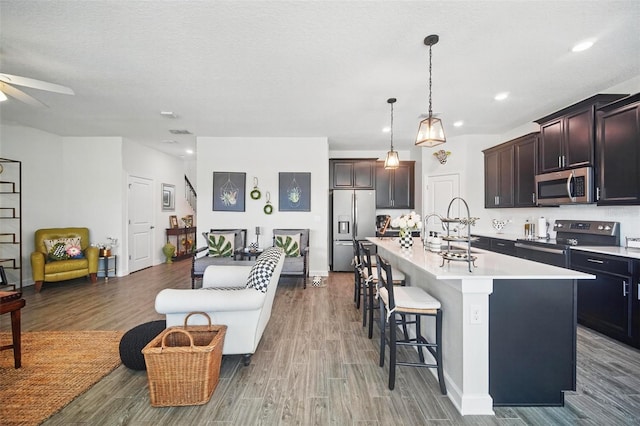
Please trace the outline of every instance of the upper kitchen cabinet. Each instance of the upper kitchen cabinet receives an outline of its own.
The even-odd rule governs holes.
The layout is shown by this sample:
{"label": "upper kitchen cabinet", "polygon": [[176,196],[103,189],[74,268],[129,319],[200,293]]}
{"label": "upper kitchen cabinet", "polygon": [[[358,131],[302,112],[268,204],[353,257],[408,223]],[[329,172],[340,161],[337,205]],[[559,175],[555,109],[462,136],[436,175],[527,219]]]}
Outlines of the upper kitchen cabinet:
{"label": "upper kitchen cabinet", "polygon": [[596,147],[598,160],[597,169],[597,189],[598,205],[640,205],[640,93],[607,105],[598,110]]}
{"label": "upper kitchen cabinet", "polygon": [[514,151],[515,181],[514,185],[515,195],[515,207],[532,207],[537,205],[536,197],[535,176],[537,172],[537,157],[539,138],[539,133],[535,132],[519,138],[513,141],[514,145]]}
{"label": "upper kitchen cabinet", "polygon": [[484,151],[485,177],[485,208],[514,207],[514,148],[513,144],[508,143],[502,144]]}
{"label": "upper kitchen cabinet", "polygon": [[375,160],[351,159],[332,159],[330,162],[330,181],[331,189],[374,189],[375,185]]}
{"label": "upper kitchen cabinet", "polygon": [[595,111],[599,107],[627,96],[623,94],[599,94],[534,121],[540,125],[539,160],[538,166],[539,172],[543,173],[582,166],[592,166],[594,162],[595,120]]}
{"label": "upper kitchen cabinet", "polygon": [[534,132],[483,151],[485,167],[485,208],[526,207],[536,206],[535,189],[535,176],[537,168],[536,155],[539,136],[539,132]]}
{"label": "upper kitchen cabinet", "polygon": [[376,165],[376,208],[405,209],[413,209],[415,204],[415,161],[401,161],[400,166],[396,169],[385,170],[382,162]]}

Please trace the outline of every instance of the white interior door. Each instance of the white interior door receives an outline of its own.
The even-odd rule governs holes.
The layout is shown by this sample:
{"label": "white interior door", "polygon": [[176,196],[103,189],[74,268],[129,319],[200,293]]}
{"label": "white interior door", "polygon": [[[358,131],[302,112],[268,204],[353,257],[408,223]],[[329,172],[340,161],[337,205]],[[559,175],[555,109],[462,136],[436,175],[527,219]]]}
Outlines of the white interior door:
{"label": "white interior door", "polygon": [[[453,198],[460,196],[460,174],[452,174],[428,176],[423,199],[427,201],[424,209],[425,215],[435,213],[446,218],[449,204]],[[448,213],[452,217],[460,217],[460,212],[459,203],[453,203],[451,212]],[[438,219],[434,217],[429,219],[428,224],[438,223]]]}
{"label": "white interior door", "polygon": [[129,272],[134,272],[152,266],[153,262],[151,248],[152,248],[154,223],[153,214],[153,180],[131,176],[129,176],[128,206],[129,224],[128,240],[129,256]]}

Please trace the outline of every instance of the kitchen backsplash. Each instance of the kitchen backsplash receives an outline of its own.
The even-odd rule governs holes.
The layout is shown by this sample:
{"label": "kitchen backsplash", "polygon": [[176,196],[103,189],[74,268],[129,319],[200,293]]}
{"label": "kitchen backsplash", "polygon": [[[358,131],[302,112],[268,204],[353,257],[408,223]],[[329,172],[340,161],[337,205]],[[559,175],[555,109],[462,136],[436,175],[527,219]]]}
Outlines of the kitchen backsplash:
{"label": "kitchen backsplash", "polygon": [[556,219],[575,220],[613,221],[620,222],[621,245],[624,245],[625,237],[640,237],[640,206],[625,206],[599,207],[594,204],[587,205],[569,205],[557,207],[545,207],[525,209],[483,209],[477,212],[480,219],[472,230],[474,232],[493,234],[498,233],[491,225],[492,219],[511,220],[509,224],[504,227],[503,232],[509,234],[524,235],[524,224],[527,219],[536,223],[539,217],[544,216],[551,225],[549,229],[552,238],[555,237],[553,230],[553,224]]}

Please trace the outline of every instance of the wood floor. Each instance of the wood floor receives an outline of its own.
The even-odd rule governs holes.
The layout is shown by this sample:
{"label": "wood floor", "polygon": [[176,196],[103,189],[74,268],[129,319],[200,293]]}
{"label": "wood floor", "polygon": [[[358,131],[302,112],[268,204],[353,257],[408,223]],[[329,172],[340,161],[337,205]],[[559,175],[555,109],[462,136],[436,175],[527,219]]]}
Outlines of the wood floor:
{"label": "wood floor", "polygon": [[[376,331],[373,341],[367,338],[352,300],[352,274],[332,272],[324,287],[302,287],[301,282],[292,278],[281,279],[275,300],[272,317],[250,366],[243,367],[240,356],[224,357],[218,387],[207,405],[188,407],[154,408],[150,406],[145,372],[131,371],[122,365],[43,424],[48,425],[84,424],[91,425],[450,425],[621,425],[640,424],[640,352],[583,328],[578,331],[578,391],[567,393],[565,407],[525,408],[496,408],[496,416],[460,416],[447,398],[440,395],[437,383],[428,370],[399,367],[395,391],[387,390],[387,371],[378,367]],[[183,261],[168,265],[161,265],[120,278],[92,284],[82,279],[59,284],[45,284],[41,293],[35,294],[32,287],[25,290],[27,305],[22,314],[23,331],[48,330],[127,330],[141,323],[163,318],[154,311],[155,294],[163,288],[190,288],[189,261]],[[1,317],[0,330],[10,331],[8,315]]]}

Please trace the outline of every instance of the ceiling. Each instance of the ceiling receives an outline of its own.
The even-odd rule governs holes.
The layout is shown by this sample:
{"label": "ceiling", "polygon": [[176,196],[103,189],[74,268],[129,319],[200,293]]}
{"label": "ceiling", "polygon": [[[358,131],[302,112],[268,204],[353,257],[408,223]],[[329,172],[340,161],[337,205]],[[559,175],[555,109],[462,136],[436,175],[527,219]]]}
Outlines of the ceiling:
{"label": "ceiling", "polygon": [[[391,122],[387,98],[394,97],[394,146],[401,150],[412,147],[420,116],[428,110],[428,48],[422,42],[428,34],[439,34],[440,42],[433,47],[433,108],[443,121],[448,138],[469,134],[500,134],[640,75],[640,1],[154,1],[52,1],[0,0],[0,72],[43,80],[73,88],[75,97],[25,88],[25,92],[47,104],[50,108],[35,108],[12,99],[0,103],[0,122],[29,126],[64,136],[121,136],[181,157],[187,148],[195,149],[196,136],[233,137],[328,137],[331,150],[386,150],[390,137],[381,130]],[[583,53],[570,53],[572,45],[586,39],[596,39],[595,46]],[[494,101],[494,95],[505,90],[511,94],[504,102]],[[169,129],[188,129],[192,135],[172,135]],[[159,112],[172,111],[178,118],[164,118]],[[456,120],[465,120],[463,127],[452,127]]]}

